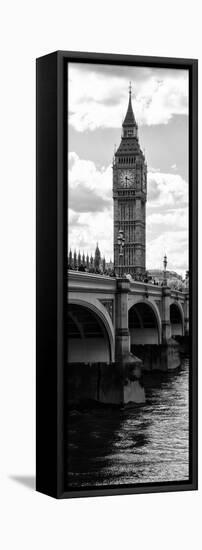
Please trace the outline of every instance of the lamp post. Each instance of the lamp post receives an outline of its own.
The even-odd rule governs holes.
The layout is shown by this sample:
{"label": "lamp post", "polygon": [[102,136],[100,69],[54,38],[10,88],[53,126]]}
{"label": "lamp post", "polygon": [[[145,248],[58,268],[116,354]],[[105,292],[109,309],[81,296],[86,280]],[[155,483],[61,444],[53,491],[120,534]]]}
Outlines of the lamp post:
{"label": "lamp post", "polygon": [[120,228],[118,235],[118,239],[117,240],[119,248],[119,277],[121,277],[121,273],[122,269],[121,268],[123,264],[122,260],[123,258],[123,249],[125,241],[125,240],[122,228],[121,230]]}
{"label": "lamp post", "polygon": [[185,284],[186,288],[189,288],[189,271],[188,270],[186,271]]}
{"label": "lamp post", "polygon": [[165,254],[163,262],[164,269],[163,276],[163,286],[167,286],[167,277],[166,273],[167,263],[167,258],[166,254]]}

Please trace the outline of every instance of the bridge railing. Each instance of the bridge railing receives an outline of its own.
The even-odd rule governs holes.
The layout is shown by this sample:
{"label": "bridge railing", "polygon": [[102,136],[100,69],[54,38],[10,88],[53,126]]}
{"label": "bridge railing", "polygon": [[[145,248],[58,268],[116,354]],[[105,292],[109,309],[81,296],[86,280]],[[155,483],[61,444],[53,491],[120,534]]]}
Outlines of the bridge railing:
{"label": "bridge railing", "polygon": [[177,299],[179,298],[184,299],[182,298],[187,299],[185,298],[189,295],[189,291],[188,290],[184,290],[180,291],[180,290],[173,289],[172,291],[171,289],[171,297]]}
{"label": "bridge railing", "polygon": [[80,272],[72,270],[68,272],[68,276],[67,283],[69,290],[74,289],[80,289],[84,288],[86,289],[90,288],[96,291],[103,290],[109,291],[113,293],[116,291],[117,279],[108,276],[91,273]]}
{"label": "bridge railing", "polygon": [[[68,270],[68,275],[67,282],[69,290],[80,290],[84,289],[91,288],[91,290],[99,291],[100,290],[115,293],[117,289],[117,283],[120,279],[117,277],[112,277],[108,275],[85,272],[73,270]],[[164,287],[150,282],[144,282],[128,279],[129,283],[129,293],[136,293],[143,294],[150,296],[162,296]],[[189,294],[189,290],[182,290],[170,289],[172,298],[177,299],[181,298],[185,300],[188,294]]]}

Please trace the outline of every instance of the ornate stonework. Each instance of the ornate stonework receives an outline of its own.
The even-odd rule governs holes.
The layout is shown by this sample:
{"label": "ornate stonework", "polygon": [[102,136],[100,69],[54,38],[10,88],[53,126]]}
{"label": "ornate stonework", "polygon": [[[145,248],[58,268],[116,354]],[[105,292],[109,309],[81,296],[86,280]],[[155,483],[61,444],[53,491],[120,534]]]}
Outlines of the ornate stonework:
{"label": "ornate stonework", "polygon": [[[129,273],[134,277],[145,274],[145,245],[146,223],[147,179],[147,167],[144,155],[140,147],[138,135],[138,128],[133,111],[131,99],[131,91],[130,89],[128,108],[125,119],[122,125],[122,135],[121,142],[114,156],[113,169],[113,189],[114,211],[114,264],[116,273],[120,276]],[[123,230],[123,235],[125,239],[125,243],[123,249],[123,256],[119,257],[118,234],[120,229]]]}
{"label": "ornate stonework", "polygon": [[100,300],[100,301],[106,309],[108,312],[112,321],[113,321],[113,300]]}

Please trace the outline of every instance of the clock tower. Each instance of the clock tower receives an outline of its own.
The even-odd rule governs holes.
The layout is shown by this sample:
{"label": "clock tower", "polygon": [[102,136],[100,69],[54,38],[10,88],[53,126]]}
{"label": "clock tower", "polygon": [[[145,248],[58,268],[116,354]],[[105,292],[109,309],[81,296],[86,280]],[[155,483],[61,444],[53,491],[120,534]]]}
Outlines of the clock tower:
{"label": "clock tower", "polygon": [[[114,156],[113,165],[113,191],[114,213],[114,268],[119,277],[129,273],[134,278],[140,278],[145,272],[145,253],[146,219],[147,179],[147,167],[144,155],[140,147],[138,135],[138,128],[133,111],[131,97],[131,85],[129,88],[129,100],[127,112],[122,127],[122,133],[121,142]],[[118,242],[120,234],[124,243],[123,247]]]}

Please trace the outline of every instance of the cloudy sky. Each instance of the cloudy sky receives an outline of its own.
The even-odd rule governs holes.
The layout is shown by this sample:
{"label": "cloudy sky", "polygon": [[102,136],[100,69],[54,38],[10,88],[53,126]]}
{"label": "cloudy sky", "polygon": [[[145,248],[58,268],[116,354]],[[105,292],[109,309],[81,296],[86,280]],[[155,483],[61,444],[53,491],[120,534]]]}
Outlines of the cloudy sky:
{"label": "cloudy sky", "polygon": [[128,105],[128,87],[131,80],[133,92],[132,99],[134,112],[139,128],[140,146],[145,152],[148,168],[148,197],[146,211],[146,269],[162,268],[162,259],[166,252],[168,259],[168,268],[183,274],[188,267],[188,71],[178,70],[71,63],[68,68],[68,190],[69,222],[69,248],[94,254],[97,240],[101,251],[108,261],[113,255],[112,181],[112,160],[115,144],[117,148],[121,139],[121,127]]}

